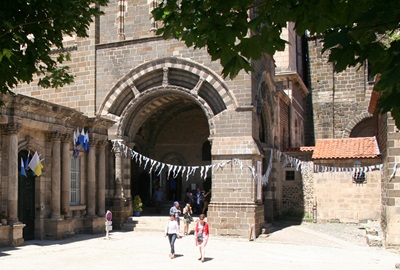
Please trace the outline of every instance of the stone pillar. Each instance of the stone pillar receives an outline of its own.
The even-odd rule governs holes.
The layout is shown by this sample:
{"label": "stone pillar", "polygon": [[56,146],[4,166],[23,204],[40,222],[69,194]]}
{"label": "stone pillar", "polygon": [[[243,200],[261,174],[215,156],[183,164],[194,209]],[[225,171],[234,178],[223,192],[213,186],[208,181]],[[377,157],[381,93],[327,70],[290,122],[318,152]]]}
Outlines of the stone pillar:
{"label": "stone pillar", "polygon": [[103,141],[98,144],[98,178],[97,207],[98,215],[101,216],[105,216],[105,190],[106,170],[105,147],[106,143],[107,142]]}
{"label": "stone pillar", "polygon": [[[257,200],[256,195],[256,186],[257,182],[255,176],[256,170],[253,174],[248,168],[256,169],[257,162],[261,161],[262,157],[258,151],[257,145],[251,136],[246,137],[223,137],[214,139],[212,152],[214,164],[220,163],[227,164],[225,168],[213,171],[212,188],[212,195],[207,216],[207,220],[210,225],[210,234],[237,236],[246,238],[253,234],[256,236],[261,232],[261,228],[264,224],[264,207],[261,201]],[[231,149],[232,144],[236,146],[231,155],[227,155],[226,149]],[[240,160],[239,164],[233,161],[234,157]],[[234,152],[241,149],[241,155]]]}
{"label": "stone pillar", "polygon": [[122,163],[122,154],[119,148],[115,148],[114,152],[115,154],[115,183],[116,181],[115,189],[115,193],[114,198],[120,199],[120,198],[124,197],[123,193],[122,180],[123,182]]}
{"label": "stone pillar", "polygon": [[61,203],[60,205],[61,191],[61,155],[60,151],[61,139],[61,134],[58,132],[53,132],[48,134],[48,138],[52,143],[52,165],[51,178],[52,176],[51,183],[51,207],[52,211],[51,216],[52,219],[61,219],[60,213],[60,209]]}
{"label": "stone pillar", "polygon": [[71,163],[70,146],[71,138],[70,134],[64,134],[62,137],[62,175],[61,198],[61,203],[62,211],[68,216],[69,216],[70,194],[70,175]]}
{"label": "stone pillar", "polygon": [[8,212],[10,216],[10,225],[19,224],[18,215],[18,133],[21,127],[18,123],[10,123],[2,126],[3,135],[4,134],[9,136],[9,141],[8,150],[4,151],[4,153],[8,153],[8,184],[7,188],[8,198]]}
{"label": "stone pillar", "polygon": [[96,146],[97,142],[92,140],[90,142],[91,147],[89,152],[88,154],[87,179],[87,213],[89,217],[94,217],[96,214],[96,181],[95,173],[96,171]]}

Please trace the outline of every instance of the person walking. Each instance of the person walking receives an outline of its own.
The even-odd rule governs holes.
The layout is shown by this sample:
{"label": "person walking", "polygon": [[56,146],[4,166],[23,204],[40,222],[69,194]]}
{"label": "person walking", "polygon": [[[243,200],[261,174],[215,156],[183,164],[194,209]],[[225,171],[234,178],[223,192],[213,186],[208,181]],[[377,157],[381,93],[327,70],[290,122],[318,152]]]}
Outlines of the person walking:
{"label": "person walking", "polygon": [[189,226],[191,222],[192,220],[193,222],[192,214],[193,214],[191,205],[188,203],[187,203],[183,210],[184,220],[184,235],[188,235],[189,231]]}
{"label": "person walking", "polygon": [[180,220],[179,216],[181,213],[181,211],[179,207],[179,202],[177,201],[175,201],[173,206],[170,208],[169,215],[174,214],[175,218],[175,221],[176,219],[178,225],[178,229],[180,229]]}
{"label": "person walking", "polygon": [[195,229],[195,233],[196,239],[195,237],[196,242],[196,246],[199,246],[200,256],[199,260],[201,260],[201,262],[204,262],[205,254],[205,248],[208,242],[209,234],[209,227],[207,222],[205,222],[205,216],[204,214],[200,214],[198,222],[197,221]]}
{"label": "person walking", "polygon": [[170,255],[169,255],[171,259],[175,258],[175,246],[174,248],[175,241],[179,235],[179,229],[177,221],[175,220],[175,216],[174,214],[170,214],[170,217],[167,223],[165,230],[165,237],[169,236],[168,237],[170,245]]}

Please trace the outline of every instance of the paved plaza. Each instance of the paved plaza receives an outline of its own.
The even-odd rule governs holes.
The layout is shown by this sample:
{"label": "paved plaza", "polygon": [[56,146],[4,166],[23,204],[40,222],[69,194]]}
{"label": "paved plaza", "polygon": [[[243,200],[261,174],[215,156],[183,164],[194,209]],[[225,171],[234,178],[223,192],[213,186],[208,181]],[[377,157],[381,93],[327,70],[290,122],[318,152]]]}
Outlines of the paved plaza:
{"label": "paved plaza", "polygon": [[280,228],[266,237],[260,237],[255,241],[251,241],[229,237],[211,236],[207,247],[205,263],[198,261],[199,253],[194,244],[194,235],[186,236],[176,241],[176,249],[177,257],[173,259],[168,258],[169,246],[167,238],[163,237],[162,233],[152,232],[111,232],[109,240],[105,239],[105,235],[79,235],[70,239],[59,241],[27,241],[24,246],[16,248],[8,247],[0,247],[0,269],[131,269],[197,269],[201,267],[208,269],[297,269],[353,269],[372,270],[395,269],[395,265],[400,262],[400,257],[398,253],[375,247],[369,247],[363,242],[353,241],[350,237],[346,240],[305,225],[295,225]]}

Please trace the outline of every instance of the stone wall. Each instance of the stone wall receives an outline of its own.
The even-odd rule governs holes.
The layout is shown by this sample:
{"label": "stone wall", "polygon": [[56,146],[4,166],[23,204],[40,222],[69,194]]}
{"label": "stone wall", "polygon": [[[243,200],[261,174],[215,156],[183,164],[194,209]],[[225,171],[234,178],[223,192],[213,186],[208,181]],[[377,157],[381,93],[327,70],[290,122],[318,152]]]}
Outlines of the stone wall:
{"label": "stone wall", "polygon": [[71,61],[64,62],[70,67],[70,73],[75,76],[74,83],[58,88],[49,88],[45,89],[37,86],[37,82],[36,80],[28,85],[21,85],[13,91],[17,93],[29,96],[61,105],[78,110],[88,116],[95,116],[95,103],[95,49],[96,23],[93,23],[88,30],[89,38],[66,37],[64,44],[65,49],[71,54]]}
{"label": "stone wall", "polygon": [[379,137],[383,143],[381,143],[382,147],[384,167],[384,171],[381,188],[382,192],[382,218],[381,220],[382,228],[385,234],[385,242],[387,247],[400,247],[400,205],[399,201],[400,193],[400,178],[399,169],[395,169],[395,166],[400,163],[400,134],[399,130],[395,125],[393,120],[390,116],[381,116],[380,135]]}
{"label": "stone wall", "polygon": [[337,172],[333,173],[314,173],[314,190],[315,202],[317,206],[317,220],[320,222],[338,221],[343,222],[359,222],[365,220],[379,220],[381,213],[381,171],[366,172],[367,182],[363,184],[359,184],[353,183],[352,173]]}
{"label": "stone wall", "polygon": [[340,73],[333,72],[333,64],[327,62],[328,58],[328,52],[321,55],[322,43],[318,40],[309,40],[310,68],[311,88],[313,105],[314,127],[315,139],[330,138],[340,138],[349,136],[348,130],[354,127],[356,123],[351,122],[355,116],[360,116],[361,120],[371,115],[368,112],[368,107],[373,85],[369,84],[367,78],[367,70],[364,66],[347,69]]}

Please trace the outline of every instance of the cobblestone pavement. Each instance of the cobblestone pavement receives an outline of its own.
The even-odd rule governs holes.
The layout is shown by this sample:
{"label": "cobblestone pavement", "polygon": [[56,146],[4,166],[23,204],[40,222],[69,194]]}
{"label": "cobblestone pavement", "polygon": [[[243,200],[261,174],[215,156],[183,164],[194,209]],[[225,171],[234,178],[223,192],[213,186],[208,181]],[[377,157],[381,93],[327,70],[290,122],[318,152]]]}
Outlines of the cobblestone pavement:
{"label": "cobblestone pavement", "polygon": [[190,235],[177,240],[176,245],[177,258],[171,260],[168,256],[169,252],[168,240],[159,233],[143,232],[112,232],[109,240],[103,236],[79,235],[71,239],[59,241],[27,241],[24,246],[16,248],[4,247],[0,249],[0,269],[130,269],[186,269],[208,268],[206,270],[219,269],[244,269],[248,270],[257,269],[276,269],[281,270],[292,269],[331,269],[372,270],[395,269],[396,263],[400,263],[400,256],[383,248],[368,247],[359,235],[363,230],[356,225],[332,224],[306,224],[299,225],[276,224],[267,236],[262,236],[253,241],[229,237],[211,236],[207,247],[206,260],[203,264],[197,260],[199,254],[198,250],[194,245],[194,236]]}

